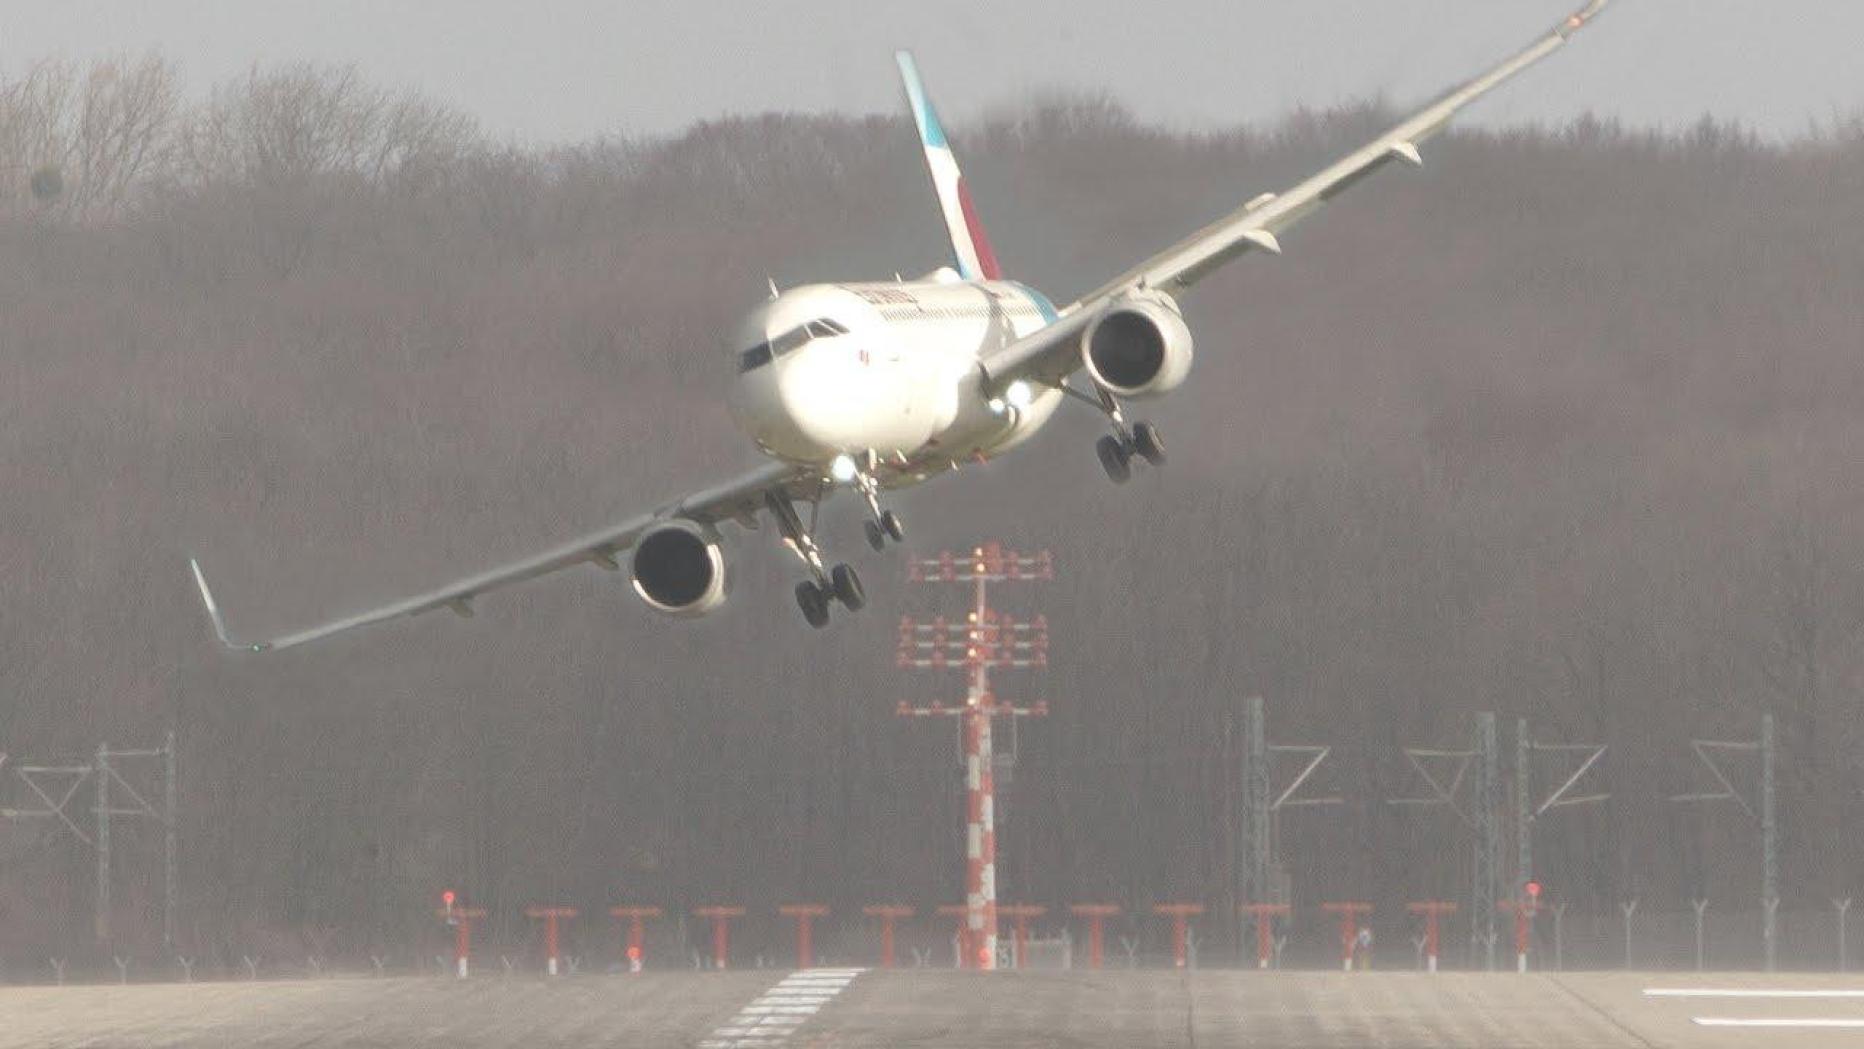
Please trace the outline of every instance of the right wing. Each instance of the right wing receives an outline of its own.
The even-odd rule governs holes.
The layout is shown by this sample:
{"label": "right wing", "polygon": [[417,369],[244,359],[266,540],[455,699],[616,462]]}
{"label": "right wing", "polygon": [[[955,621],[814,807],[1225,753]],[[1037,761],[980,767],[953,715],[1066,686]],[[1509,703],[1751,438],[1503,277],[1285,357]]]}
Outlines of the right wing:
{"label": "right wing", "polygon": [[999,396],[1014,380],[1023,379],[1051,386],[1059,384],[1079,366],[1078,337],[1110,302],[1137,289],[1155,289],[1176,295],[1232,259],[1251,251],[1281,254],[1278,235],[1372,173],[1394,161],[1421,166],[1418,146],[1442,130],[1459,110],[1557,50],[1607,6],[1609,0],[1592,0],[1531,45],[1485,72],[1451,90],[1377,138],[1304,181],[1280,193],[1265,193],[1148,259],[1061,310],[1058,322],[983,356],[987,393]]}
{"label": "right wing", "polygon": [[630,548],[649,527],[668,519],[687,519],[708,526],[729,518],[750,524],[762,508],[765,494],[779,490],[794,497],[815,496],[824,482],[814,469],[774,461],[727,483],[692,494],[655,510],[570,541],[533,556],[468,577],[438,589],[397,602],[266,640],[237,642],[230,634],[197,560],[189,560],[194,577],[218,638],[229,650],[263,652],[291,647],[366,625],[445,608],[467,617],[472,614],[471,602],[483,593],[585,562],[613,571],[620,567],[616,556]]}

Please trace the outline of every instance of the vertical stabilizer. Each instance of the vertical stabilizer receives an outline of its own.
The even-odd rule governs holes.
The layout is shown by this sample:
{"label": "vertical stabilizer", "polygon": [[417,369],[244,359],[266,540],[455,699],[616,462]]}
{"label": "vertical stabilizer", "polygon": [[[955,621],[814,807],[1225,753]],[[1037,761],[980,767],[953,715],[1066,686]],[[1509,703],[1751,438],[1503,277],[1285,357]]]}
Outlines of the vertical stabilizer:
{"label": "vertical stabilizer", "polygon": [[896,56],[912,113],[920,135],[933,185],[938,197],[959,273],[967,280],[995,280],[1001,277],[1000,267],[974,206],[955,157],[936,114],[925,92],[911,53],[899,50]]}

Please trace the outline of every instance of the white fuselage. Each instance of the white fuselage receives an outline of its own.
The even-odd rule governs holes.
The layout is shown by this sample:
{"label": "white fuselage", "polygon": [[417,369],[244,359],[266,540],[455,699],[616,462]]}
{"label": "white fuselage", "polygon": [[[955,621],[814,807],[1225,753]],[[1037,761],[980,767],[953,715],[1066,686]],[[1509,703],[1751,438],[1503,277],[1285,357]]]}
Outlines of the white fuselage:
{"label": "white fuselage", "polygon": [[889,488],[910,485],[964,462],[993,456],[1027,438],[1052,416],[1063,395],[1047,388],[1015,405],[986,397],[979,365],[980,353],[1003,346],[1048,324],[1056,316],[1053,306],[1038,293],[1014,282],[966,282],[945,271],[923,281],[810,285],[783,292],[748,315],[732,348],[738,377],[729,402],[735,419],[766,454],[788,461],[822,465],[843,454],[859,457],[871,450],[883,466],[877,479]]}

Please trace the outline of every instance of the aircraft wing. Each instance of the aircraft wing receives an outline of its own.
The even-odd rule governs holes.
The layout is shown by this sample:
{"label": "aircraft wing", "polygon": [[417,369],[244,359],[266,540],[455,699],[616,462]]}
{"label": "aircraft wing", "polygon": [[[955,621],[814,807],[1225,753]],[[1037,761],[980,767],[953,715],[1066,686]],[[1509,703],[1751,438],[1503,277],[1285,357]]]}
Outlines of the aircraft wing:
{"label": "aircraft wing", "polygon": [[1592,0],[1523,50],[1451,90],[1372,141],[1286,191],[1260,195],[1064,308],[1058,322],[982,357],[988,392],[998,394],[1017,378],[1055,386],[1081,365],[1077,349],[1080,335],[1110,302],[1136,289],[1149,288],[1176,294],[1246,252],[1282,253],[1278,235],[1372,173],[1397,160],[1413,166],[1422,164],[1418,146],[1440,131],[1464,107],[1557,50],[1604,9],[1610,0]]}
{"label": "aircraft wing", "polygon": [[723,484],[687,496],[662,507],[558,545],[539,554],[473,575],[420,595],[267,640],[241,642],[232,638],[197,560],[189,564],[218,638],[230,650],[262,652],[288,648],[376,622],[447,608],[467,617],[472,614],[471,602],[486,592],[579,564],[593,564],[612,571],[620,566],[616,556],[630,548],[648,528],[663,520],[681,518],[708,525],[730,518],[751,523],[763,507],[765,493],[783,489],[793,496],[816,492],[822,482],[813,469],[774,461]]}

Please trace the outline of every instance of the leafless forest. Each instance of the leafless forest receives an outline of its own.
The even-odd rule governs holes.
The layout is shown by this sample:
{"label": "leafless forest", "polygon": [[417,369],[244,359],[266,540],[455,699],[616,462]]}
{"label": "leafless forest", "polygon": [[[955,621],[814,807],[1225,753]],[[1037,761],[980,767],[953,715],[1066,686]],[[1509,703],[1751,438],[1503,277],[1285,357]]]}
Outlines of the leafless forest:
{"label": "leafless forest", "polygon": [[[437,891],[453,885],[524,935],[521,905],[826,901],[845,914],[874,902],[951,903],[960,887],[958,766],[950,731],[894,717],[895,702],[956,696],[960,680],[894,669],[896,618],[956,607],[863,546],[854,504],[831,505],[827,540],[866,573],[871,609],[813,633],[789,600],[794,566],[768,533],[733,533],[733,602],[700,623],[654,618],[615,576],[589,570],[488,598],[470,621],[439,614],[271,657],[231,658],[214,645],[185,566],[201,556],[237,632],[282,630],[441,582],[736,473],[755,459],[722,410],[730,325],[765,284],[929,271],[945,259],[936,212],[905,120],[749,116],[670,136],[526,152],[487,140],[464,115],[321,68],[263,70],[190,101],[160,58],[43,67],[0,85],[0,744],[16,764],[181,737],[182,942],[204,958],[319,949],[356,956],[429,930]],[[1408,785],[1401,744],[1467,745],[1474,711],[1531,717],[1541,738],[1604,742],[1608,805],[1547,820],[1535,845],[1549,893],[1600,914],[1630,895],[1675,911],[1702,894],[1748,908],[1759,887],[1754,833],[1738,811],[1685,809],[1666,797],[1703,786],[1689,737],[1751,738],[1763,709],[1780,723],[1785,908],[1812,909],[1864,885],[1864,131],[1852,124],[1779,145],[1709,121],[1672,137],[1581,119],[1566,127],[1446,134],[1419,170],[1382,174],[1284,238],[1286,257],[1242,260],[1186,299],[1201,351],[1193,382],[1145,412],[1163,426],[1173,462],[1115,488],[1094,462],[1098,418],[1071,410],[1026,450],[903,497],[914,550],[991,538],[1055,553],[1060,579],[1005,600],[1053,622],[1052,668],[1001,680],[1005,697],[1051,700],[1053,716],[1023,728],[1000,837],[1005,900],[1224,901],[1234,873],[1223,725],[1245,695],[1266,695],[1277,740],[1334,744],[1340,810],[1289,815],[1283,845],[1298,899],[1464,897],[1468,840],[1449,816],[1383,805]],[[1254,193],[1281,186],[1367,134],[1383,110],[1296,114],[1276,128],[1187,136],[1138,125],[1108,99],[1035,99],[956,136],[1005,267],[1063,300]],[[90,943],[91,853],[54,824],[0,821],[0,958],[35,959]],[[119,832],[118,951],[159,948],[158,832],[125,822]]]}

